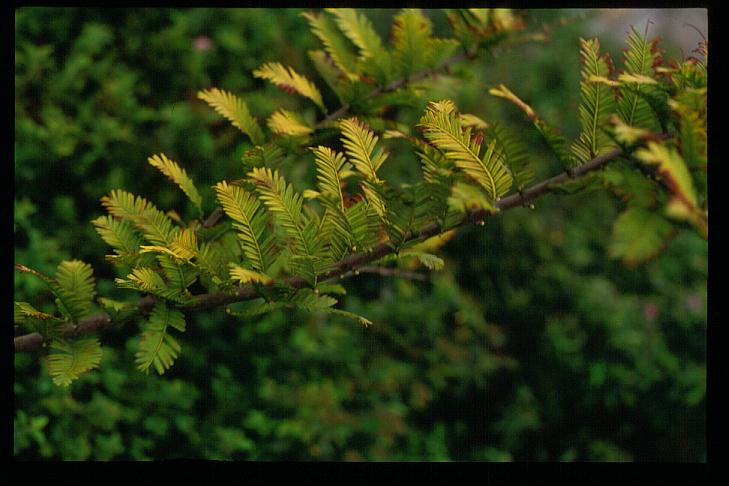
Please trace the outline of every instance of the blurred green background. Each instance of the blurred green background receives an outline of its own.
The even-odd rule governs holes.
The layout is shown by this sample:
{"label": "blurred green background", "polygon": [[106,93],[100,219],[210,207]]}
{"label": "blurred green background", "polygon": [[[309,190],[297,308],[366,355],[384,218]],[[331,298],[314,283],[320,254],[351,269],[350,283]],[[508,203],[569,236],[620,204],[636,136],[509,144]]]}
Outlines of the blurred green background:
{"label": "blurred green background", "polygon": [[[190,314],[181,357],[164,377],[145,376],[134,368],[135,336],[130,328],[103,335],[104,353],[101,368],[85,375],[68,390],[53,386],[38,353],[15,355],[14,455],[17,460],[131,460],[185,458],[264,460],[705,461],[705,428],[707,243],[691,232],[680,233],[660,257],[632,269],[606,256],[612,223],[624,204],[605,191],[541,199],[534,210],[522,208],[461,232],[444,247],[447,268],[424,283],[365,274],[345,283],[344,307],[376,322],[368,329],[333,316],[277,311],[250,322],[237,321],[220,310]],[[114,289],[114,270],[103,258],[107,248],[88,221],[103,213],[98,198],[119,187],[150,199],[161,208],[190,216],[180,192],[145,162],[148,156],[162,151],[181,164],[201,187],[207,213],[214,208],[211,183],[241,176],[240,156],[251,144],[194,96],[197,90],[215,86],[239,94],[261,120],[278,107],[301,108],[299,101],[252,77],[251,71],[266,61],[282,61],[322,85],[305,52],[319,46],[298,10],[20,8],[15,11],[15,261],[50,274],[62,259],[79,258],[93,265],[101,295],[130,300],[133,292]],[[489,87],[504,82],[570,138],[578,134],[578,38],[591,36],[590,23],[600,12],[543,10],[524,12],[527,29],[549,28],[549,41],[497,49],[483,61],[439,77],[428,98],[452,97],[462,111],[514,127],[534,149],[534,164],[539,178],[559,171],[534,130],[512,106],[486,94]],[[404,181],[415,177],[417,164],[412,153],[393,139],[387,176]],[[36,280],[15,274],[15,298],[41,307],[51,299]],[[394,10],[366,11],[383,38],[388,34]],[[439,36],[451,36],[444,11],[427,11]],[[301,181],[314,177],[309,159],[286,170]],[[400,109],[395,116],[412,126],[423,109]],[[602,44],[619,60],[623,42],[605,38]],[[323,87],[325,102],[336,109],[336,98]]]}

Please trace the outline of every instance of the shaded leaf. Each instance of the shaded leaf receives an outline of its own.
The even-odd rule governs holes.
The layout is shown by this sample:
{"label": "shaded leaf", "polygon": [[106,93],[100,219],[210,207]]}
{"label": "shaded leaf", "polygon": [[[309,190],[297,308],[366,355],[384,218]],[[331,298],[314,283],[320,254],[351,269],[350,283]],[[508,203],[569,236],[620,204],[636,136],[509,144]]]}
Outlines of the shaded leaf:
{"label": "shaded leaf", "polygon": [[47,359],[48,369],[54,383],[59,386],[68,386],[82,374],[99,366],[102,356],[102,352],[101,345],[96,337],[87,338],[77,339],[72,341],[60,339],[55,340],[50,344],[51,351]]}
{"label": "shaded leaf", "polygon": [[673,231],[671,224],[664,218],[654,212],[638,207],[632,207],[623,212],[615,222],[609,246],[609,253],[614,258],[621,258],[626,265],[635,265],[646,261],[656,256],[664,250]]}

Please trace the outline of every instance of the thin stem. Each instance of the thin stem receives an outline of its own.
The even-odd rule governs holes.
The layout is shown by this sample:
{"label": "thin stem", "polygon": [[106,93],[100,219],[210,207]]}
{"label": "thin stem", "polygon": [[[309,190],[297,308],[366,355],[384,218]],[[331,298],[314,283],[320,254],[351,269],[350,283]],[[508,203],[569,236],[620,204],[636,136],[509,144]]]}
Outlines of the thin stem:
{"label": "thin stem", "polygon": [[341,278],[346,278],[363,273],[377,274],[383,276],[409,279],[419,281],[427,281],[428,277],[427,275],[420,273],[403,270],[395,268],[391,268],[375,266],[362,266],[355,270],[351,270],[341,275]]}
{"label": "thin stem", "polygon": [[[500,212],[524,205],[546,194],[556,185],[575,177],[583,176],[602,167],[623,154],[621,148],[616,148],[585,163],[574,169],[571,176],[564,172],[530,187],[522,192],[511,195],[497,201],[494,206]],[[115,321],[106,312],[83,318],[77,327],[69,326],[63,331],[64,337],[71,337],[104,330],[116,324],[123,324],[136,316],[149,313],[157,301],[155,297],[147,296],[137,302],[137,312],[127,316],[123,322]],[[319,276],[320,281],[337,278],[345,278],[357,273],[355,271],[395,251],[389,241],[376,246],[369,252],[352,254],[345,258],[330,271]],[[191,303],[179,306],[180,310],[200,310],[252,299],[260,296],[254,287],[245,286],[239,288],[233,293],[218,292],[196,295]],[[14,338],[15,352],[32,351],[43,344],[43,337],[36,332]],[[433,223],[406,235],[405,241],[432,237],[442,232],[442,228],[439,224]],[[453,227],[458,227],[475,223],[493,215],[490,211],[481,209],[468,211],[459,223]],[[308,287],[308,281],[301,277],[291,277],[279,283],[295,289]]]}
{"label": "thin stem", "polygon": [[203,228],[210,228],[217,224],[218,220],[223,216],[224,212],[222,207],[216,207],[214,211],[208,216],[203,223]]}

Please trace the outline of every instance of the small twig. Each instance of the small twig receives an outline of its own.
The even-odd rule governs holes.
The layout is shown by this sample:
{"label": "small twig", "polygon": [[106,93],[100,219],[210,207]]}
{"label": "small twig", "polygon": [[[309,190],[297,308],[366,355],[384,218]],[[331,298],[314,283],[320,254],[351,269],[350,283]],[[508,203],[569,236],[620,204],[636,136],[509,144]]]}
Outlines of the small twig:
{"label": "small twig", "polygon": [[52,282],[52,279],[44,274],[18,263],[15,263],[15,267],[16,271],[23,273],[29,273],[35,276],[48,283]]}
{"label": "small twig", "polygon": [[373,266],[362,266],[355,270],[351,270],[341,275],[340,278],[348,278],[363,273],[377,274],[383,276],[402,278],[419,281],[428,281],[428,276],[424,274],[393,268]]}
{"label": "small twig", "polygon": [[203,223],[203,228],[210,228],[214,226],[219,220],[223,216],[224,212],[222,207],[216,207],[215,209],[208,217]]}
{"label": "small twig", "polygon": [[704,42],[708,42],[707,41],[706,37],[698,27],[692,24],[688,23],[684,23],[683,26],[684,27],[690,27],[692,28],[700,35]]}

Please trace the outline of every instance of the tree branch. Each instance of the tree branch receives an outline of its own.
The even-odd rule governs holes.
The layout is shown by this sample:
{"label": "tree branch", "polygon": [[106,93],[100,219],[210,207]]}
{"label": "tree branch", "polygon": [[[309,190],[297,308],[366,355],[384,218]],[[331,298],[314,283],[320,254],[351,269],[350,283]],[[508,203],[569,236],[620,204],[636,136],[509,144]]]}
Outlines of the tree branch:
{"label": "tree branch", "polygon": [[[602,167],[623,154],[622,149],[616,148],[577,167],[569,173],[565,172],[534,185],[520,193],[513,194],[497,201],[494,205],[499,212],[527,204],[549,192],[552,187],[573,178],[583,176]],[[77,326],[67,326],[62,333],[65,338],[106,330],[116,324],[121,325],[137,316],[149,313],[154,305],[158,301],[155,297],[147,296],[136,302],[137,311],[129,315],[123,321],[115,321],[106,313],[100,313],[82,319]],[[347,277],[355,273],[354,271],[395,251],[388,241],[376,246],[368,253],[355,253],[345,258],[330,271],[319,276],[319,280]],[[239,288],[233,293],[218,292],[194,296],[192,303],[179,306],[180,310],[200,310],[252,299],[260,296],[254,287],[245,286]],[[38,333],[32,333],[14,338],[15,352],[31,351],[43,345],[43,337]],[[429,238],[443,232],[440,224],[432,223],[417,231],[408,233],[405,240]],[[492,215],[489,211],[481,209],[466,212],[463,218],[454,228],[479,222]],[[295,289],[307,287],[308,281],[301,277],[291,277],[279,283]]]}

